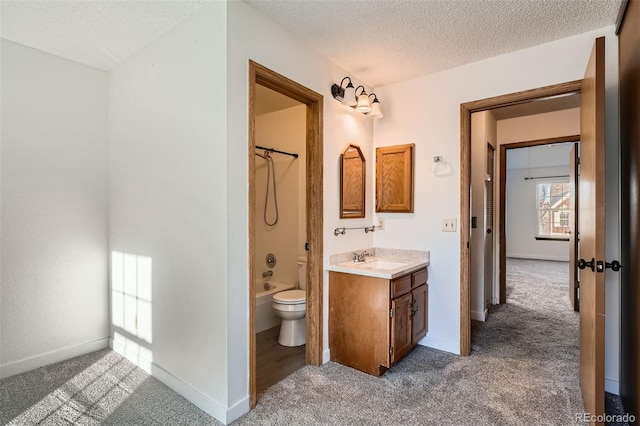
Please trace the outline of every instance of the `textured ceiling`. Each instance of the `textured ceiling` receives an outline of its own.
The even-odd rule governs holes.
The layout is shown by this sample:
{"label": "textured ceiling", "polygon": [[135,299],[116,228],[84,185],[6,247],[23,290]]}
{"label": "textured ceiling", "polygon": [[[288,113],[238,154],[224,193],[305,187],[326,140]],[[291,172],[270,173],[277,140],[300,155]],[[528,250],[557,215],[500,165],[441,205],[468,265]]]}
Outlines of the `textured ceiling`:
{"label": "textured ceiling", "polygon": [[[366,83],[374,87],[404,80],[614,24],[622,0],[351,0],[347,1],[291,0],[244,0],[264,13],[299,39]],[[140,1],[93,1],[89,0],[61,1],[1,0],[0,5],[0,37],[104,70],[112,69],[194,13],[210,0]]]}
{"label": "textured ceiling", "polygon": [[603,27],[615,24],[621,0],[428,0],[416,1],[394,0],[309,1],[291,0],[244,0],[261,11],[298,38],[369,85],[375,87],[409,79]]}
{"label": "textured ceiling", "polygon": [[190,16],[206,3],[206,1],[74,1],[32,1],[28,0],[12,1],[2,0],[0,4],[0,34],[2,38],[104,70],[111,70]]}

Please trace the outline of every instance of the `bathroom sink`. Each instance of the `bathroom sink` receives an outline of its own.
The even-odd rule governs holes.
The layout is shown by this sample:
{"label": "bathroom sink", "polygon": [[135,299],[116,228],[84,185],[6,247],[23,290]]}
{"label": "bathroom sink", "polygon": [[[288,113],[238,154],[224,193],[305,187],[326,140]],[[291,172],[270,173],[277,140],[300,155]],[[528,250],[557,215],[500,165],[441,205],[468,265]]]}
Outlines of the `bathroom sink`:
{"label": "bathroom sink", "polygon": [[395,261],[385,260],[378,259],[358,265],[358,269],[365,269],[388,270],[392,270],[404,267],[409,264],[405,262],[399,262]]}
{"label": "bathroom sink", "polygon": [[[374,257],[367,256],[364,261],[357,262],[353,260],[355,252],[340,254],[338,258],[327,267],[328,271],[378,278],[389,279],[393,279],[429,265],[429,252],[423,252],[411,250],[391,249],[372,249],[366,253],[374,252]],[[351,258],[352,260],[345,261],[344,258]]]}

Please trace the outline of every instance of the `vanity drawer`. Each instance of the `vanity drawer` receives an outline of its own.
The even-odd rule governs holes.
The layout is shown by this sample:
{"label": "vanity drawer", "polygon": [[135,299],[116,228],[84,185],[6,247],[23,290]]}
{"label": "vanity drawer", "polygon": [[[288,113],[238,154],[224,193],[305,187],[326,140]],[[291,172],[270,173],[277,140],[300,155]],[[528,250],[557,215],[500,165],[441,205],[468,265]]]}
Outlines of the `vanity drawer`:
{"label": "vanity drawer", "polygon": [[427,269],[425,268],[412,273],[411,275],[412,277],[412,288],[414,288],[426,283],[427,283],[427,278],[428,276]]}
{"label": "vanity drawer", "polygon": [[407,275],[397,278],[391,281],[391,297],[394,298],[402,295],[410,291],[412,286],[412,274],[407,274]]}

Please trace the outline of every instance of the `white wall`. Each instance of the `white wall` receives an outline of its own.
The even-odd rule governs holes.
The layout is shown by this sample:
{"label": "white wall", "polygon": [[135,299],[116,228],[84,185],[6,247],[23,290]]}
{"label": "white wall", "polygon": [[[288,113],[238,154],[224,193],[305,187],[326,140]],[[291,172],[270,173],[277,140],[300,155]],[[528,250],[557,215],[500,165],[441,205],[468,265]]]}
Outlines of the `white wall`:
{"label": "white wall", "polygon": [[[508,170],[507,179],[507,227],[506,232],[507,256],[540,259],[568,261],[569,242],[560,241],[536,241],[535,196],[535,189],[537,180],[524,181],[524,177],[530,172],[526,170]],[[497,136],[499,145],[510,143],[529,141],[580,134],[580,108],[569,109],[502,120],[497,121]],[[531,176],[560,175],[569,175],[568,154],[561,162],[555,161],[552,167],[543,167],[543,155],[532,155],[530,158],[531,164],[537,166],[531,169]],[[515,151],[507,149],[507,161]],[[521,208],[525,205],[532,206],[533,210]],[[562,163],[568,165],[563,167],[555,167]]]}
{"label": "white wall", "polygon": [[[485,244],[488,237],[492,240],[496,234],[487,235],[486,229],[490,227],[495,231],[495,226],[486,223],[485,206],[485,181],[487,174],[487,155],[488,143],[496,149],[497,143],[497,130],[496,121],[491,111],[483,111],[472,114],[471,121],[471,215],[476,217],[477,228],[471,230],[470,271],[471,311],[472,319],[482,321],[486,319],[485,311],[487,304],[491,302],[492,283],[485,283]],[[494,174],[499,165],[497,161],[497,149],[494,153]],[[494,201],[499,190],[494,179]],[[494,207],[494,222],[497,211]]]}
{"label": "white wall", "polygon": [[[460,104],[466,102],[574,80],[581,79],[596,37],[606,35],[607,144],[607,172],[616,177],[613,164],[617,161],[618,129],[617,92],[618,88],[617,45],[613,27],[605,28],[470,64],[453,69],[376,89],[379,99],[384,99],[385,117],[375,124],[374,145],[380,146],[414,142],[416,146],[415,171],[415,214],[389,217],[386,222],[387,231],[374,234],[374,245],[381,246],[432,250],[429,280],[429,333],[421,343],[430,346],[458,353],[460,345],[460,233],[441,232],[442,217],[459,217],[460,205]],[[605,375],[610,382],[618,379],[618,347],[617,326],[619,295],[619,279],[608,272],[607,279],[611,278],[611,287],[607,286],[606,359]],[[607,199],[608,229],[607,253],[617,254],[619,244],[617,240],[617,181],[607,179],[607,193],[612,199]],[[453,168],[453,175],[446,177],[434,176],[431,167],[434,155],[441,155]]]}
{"label": "white wall", "polygon": [[229,306],[227,291],[228,277],[234,273],[227,265],[228,216],[236,213],[227,209],[227,182],[228,176],[227,149],[226,2],[213,2],[114,70],[109,74],[109,189],[110,251],[152,258],[152,343],[112,326],[112,338],[117,333],[128,339],[128,348],[116,347],[131,352],[140,344],[151,361],[153,374],[196,404],[223,422],[228,421],[227,398],[229,381],[227,376],[229,329],[227,311],[238,307]]}
{"label": "white wall", "polygon": [[563,136],[580,135],[580,108],[569,109],[508,119],[498,120],[497,125],[498,137],[498,141],[500,145],[509,143],[530,141]]}
{"label": "white wall", "polygon": [[107,74],[103,72],[2,39],[1,176],[1,236],[0,377],[8,376],[107,346],[108,328],[107,255],[106,124]]}
{"label": "white wall", "polygon": [[554,167],[545,167],[526,169],[512,169],[507,171],[506,212],[506,257],[562,261],[569,261],[569,243],[565,241],[536,240],[537,226],[537,184],[544,182],[569,182],[569,178],[523,180],[528,176],[560,176],[569,174],[569,166],[558,166]]}
{"label": "white wall", "polygon": [[[316,52],[301,44],[297,39],[275,24],[267,17],[243,2],[228,2],[228,92],[234,95],[228,97],[228,138],[227,161],[234,166],[228,170],[227,182],[228,208],[233,214],[228,217],[228,232],[235,237],[228,239],[228,323],[234,325],[229,334],[229,406],[236,406],[248,394],[248,306],[249,302],[248,285],[248,169],[247,165],[248,147],[248,63],[251,59],[323,95],[324,191],[324,246],[325,268],[330,254],[371,247],[373,234],[360,231],[352,231],[337,237],[333,235],[334,227],[372,225],[373,200],[368,196],[366,219],[339,220],[339,157],[342,150],[349,142],[361,146],[367,161],[367,187],[370,194],[373,188],[373,173],[372,124],[370,119],[340,104],[331,97],[330,86],[349,74],[358,85],[357,76],[338,68]],[[328,273],[324,273],[324,337],[325,359],[328,359]]]}
{"label": "white wall", "polygon": [[[297,257],[305,254],[304,244],[306,237],[306,106],[301,105],[258,116],[255,118],[256,145],[263,146],[298,154],[298,158],[275,153],[270,155],[274,159],[276,178],[276,189],[279,218],[277,223],[273,226],[266,225],[264,219],[264,210],[268,168],[267,161],[259,157],[255,157],[256,171],[255,227],[256,259],[256,281],[268,281],[262,277],[262,272],[270,270],[265,263],[265,258],[268,253],[273,253],[277,259],[276,266],[271,270],[274,274],[272,280],[296,285],[298,276]],[[269,223],[273,223],[275,216],[273,181],[272,177],[269,183],[269,194],[267,216]],[[260,155],[265,151],[256,150]]]}

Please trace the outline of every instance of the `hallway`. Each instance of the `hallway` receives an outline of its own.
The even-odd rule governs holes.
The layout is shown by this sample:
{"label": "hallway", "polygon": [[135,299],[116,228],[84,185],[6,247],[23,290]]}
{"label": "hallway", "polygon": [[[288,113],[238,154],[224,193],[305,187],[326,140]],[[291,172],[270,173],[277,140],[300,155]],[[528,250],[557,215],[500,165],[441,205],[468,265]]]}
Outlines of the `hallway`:
{"label": "hallway", "polygon": [[[478,353],[497,351],[501,353],[507,353],[516,358],[528,353],[527,358],[532,359],[554,355],[554,360],[561,360],[574,363],[565,365],[563,369],[578,369],[579,339],[579,314],[572,310],[568,297],[569,266],[567,262],[548,261],[525,259],[507,258],[506,272],[507,276],[507,304],[493,306],[487,323],[475,323],[472,339],[473,345],[472,349]],[[556,359],[555,354],[562,356]]]}

